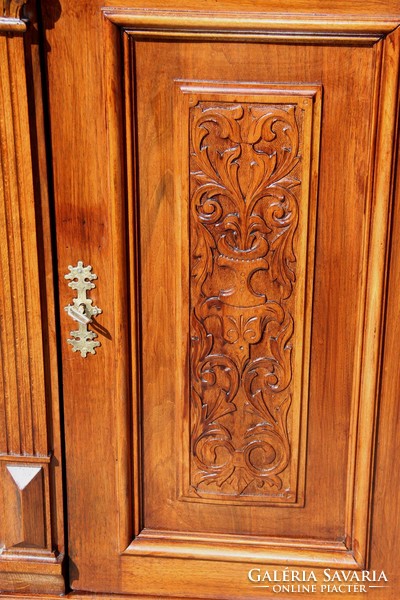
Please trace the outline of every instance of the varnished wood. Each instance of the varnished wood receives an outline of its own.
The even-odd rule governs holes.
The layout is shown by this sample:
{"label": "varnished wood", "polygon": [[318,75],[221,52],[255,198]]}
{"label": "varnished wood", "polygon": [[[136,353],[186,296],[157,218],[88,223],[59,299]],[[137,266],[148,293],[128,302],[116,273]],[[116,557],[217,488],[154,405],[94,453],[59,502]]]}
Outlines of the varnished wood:
{"label": "varnished wood", "polygon": [[42,66],[41,54],[42,50],[38,41],[41,34],[36,5],[30,4],[24,11],[24,18],[29,19],[30,26],[25,35],[25,68],[27,84],[32,162],[33,183],[35,194],[35,201],[37,236],[37,250],[39,266],[42,323],[41,328],[43,339],[43,358],[44,362],[47,424],[48,456],[41,459],[49,462],[49,485],[52,546],[57,555],[63,556],[65,552],[64,521],[63,474],[62,476],[63,460],[61,432],[60,395],[58,373],[59,369],[57,345],[58,341],[55,304],[55,285],[53,267],[53,258],[54,250],[52,236],[51,213],[51,180],[48,174],[52,167],[48,160],[49,150],[46,134],[47,107],[44,84],[45,76]]}
{"label": "varnished wood", "polygon": [[[183,596],[159,595],[142,595],[132,594],[126,595],[116,594],[112,594],[112,600],[177,600]],[[60,595],[40,594],[42,595],[18,595],[5,593],[2,597],[6,600],[60,600]],[[96,593],[92,594],[88,593],[71,592],[62,596],[62,598],[69,598],[77,600],[110,600],[110,594],[106,594]],[[186,600],[206,600],[206,596],[193,595],[185,596]],[[312,594],[318,600],[324,600],[326,595]],[[281,599],[288,600],[291,596],[283,594],[279,594]],[[264,593],[264,598],[266,597]]]}
{"label": "varnished wood", "polygon": [[143,530],[134,540],[123,555],[135,557],[179,558],[188,560],[201,559],[206,555],[209,561],[237,563],[242,565],[246,562],[256,561],[265,564],[290,564],[304,568],[328,566],[344,569],[359,568],[352,552],[348,550],[342,542],[327,541],[319,543],[315,540],[301,539],[270,538],[251,536],[244,536],[204,535],[154,530]]}
{"label": "varnished wood", "polygon": [[[23,588],[28,592],[45,591],[61,592],[64,588],[61,566],[62,561],[57,556],[63,545],[55,546],[62,536],[62,527],[56,505],[61,510],[60,496],[50,495],[60,484],[60,472],[51,465],[51,450],[57,446],[57,421],[50,428],[48,417],[52,410],[48,384],[46,333],[47,323],[47,311],[43,301],[47,293],[40,285],[43,273],[40,269],[43,255],[39,250],[42,222],[38,220],[40,197],[36,192],[33,151],[39,139],[43,142],[43,132],[34,139],[30,137],[36,123],[31,121],[30,102],[27,86],[29,69],[23,33],[27,24],[19,19],[23,2],[3,2],[3,16],[0,28],[0,67],[0,266],[2,287],[0,297],[1,372],[0,383],[0,484],[1,512],[0,543],[2,550],[0,558],[0,590],[14,591]],[[51,526],[58,523],[60,537],[54,534]],[[53,398],[56,404],[58,391],[53,389],[56,393]],[[42,189],[46,188],[46,180],[42,181]],[[34,565],[34,575],[28,574]]]}
{"label": "varnished wood", "polygon": [[26,22],[21,18],[21,10],[26,3],[27,0],[2,0],[0,7],[3,9],[0,15],[0,32],[18,33],[26,31]]}
{"label": "varnished wood", "polygon": [[4,413],[6,423],[2,430],[1,452],[34,455],[47,455],[45,399],[42,340],[41,335],[39,276],[37,259],[33,187],[30,163],[29,128],[24,71],[20,70],[24,63],[23,39],[19,37],[10,38],[0,36],[2,58],[1,65],[1,126],[2,204],[1,221],[2,245],[2,321],[1,332],[2,344],[3,390],[2,397],[5,401]]}
{"label": "varnished wood", "polygon": [[[304,490],[296,482],[304,482],[304,467],[300,460],[300,437],[306,440],[305,421],[308,385],[301,399],[301,370],[307,367],[311,298],[304,299],[306,278],[312,291],[313,241],[307,241],[308,209],[315,215],[315,198],[309,197],[311,133],[319,140],[320,132],[312,123],[314,90],[302,90],[279,88],[266,90],[236,86],[234,90],[189,83],[180,88],[188,94],[189,104],[182,103],[179,112],[182,123],[182,144],[189,124],[190,144],[183,152],[190,155],[190,251],[191,418],[191,479],[189,485],[184,478],[182,495],[196,498],[252,501],[302,503]],[[292,359],[292,346],[298,349],[298,361]],[[214,457],[220,453],[222,463]]]}
{"label": "varnished wood", "polygon": [[[398,341],[400,333],[399,310],[400,268],[400,154],[397,150],[395,178],[393,182],[394,188],[393,221],[389,243],[390,260],[388,269],[387,308],[385,315],[384,329],[380,400],[378,408],[377,439],[385,441],[377,444],[376,451],[373,501],[373,510],[371,520],[372,531],[370,549],[371,562],[387,561],[387,568],[391,575],[393,590],[392,597],[395,598],[400,585],[400,572],[398,566],[398,535],[400,524],[399,504],[398,500],[400,485],[400,461],[398,429],[400,420],[400,404],[398,400],[398,393],[400,381],[400,373],[398,367]],[[389,464],[390,477],[384,475]],[[389,497],[395,499],[392,503],[384,500]]]}
{"label": "varnished wood", "polygon": [[[357,532],[357,546],[354,552],[360,563],[366,555],[369,542],[368,529],[365,525],[370,519],[369,497],[371,493],[372,462],[374,454],[374,440],[377,410],[377,395],[380,380],[379,375],[382,339],[383,302],[385,291],[388,234],[390,219],[390,208],[393,189],[393,165],[397,136],[396,128],[398,105],[398,80],[400,56],[400,28],[386,38],[383,55],[377,129],[376,154],[371,212],[371,224],[368,252],[367,268],[365,317],[362,346],[363,350],[361,371],[359,427],[363,433],[357,449],[356,467],[356,488],[354,496],[354,526]],[[371,401],[365,402],[368,397]]]}
{"label": "varnished wood", "polygon": [[[104,7],[104,13],[116,24],[133,28],[148,29],[168,32],[182,29],[181,24],[185,20],[185,29],[195,32],[215,31],[219,33],[241,31],[245,36],[257,32],[262,39],[263,32],[279,32],[303,34],[308,33],[323,37],[327,33],[333,37],[333,42],[338,41],[335,33],[340,33],[344,36],[358,34],[362,40],[363,35],[374,34],[386,34],[393,30],[398,24],[399,13],[392,4],[387,12],[380,12],[383,6],[372,2],[353,4],[350,8],[336,2],[328,4],[321,15],[321,4],[313,8],[312,3],[287,2],[283,3],[269,3],[267,13],[263,1],[242,3],[239,8],[234,2],[225,1],[219,4],[217,13],[210,8],[206,1],[197,3],[195,7],[190,1],[180,2],[178,7],[174,2],[154,2],[142,3],[142,8],[131,7],[119,8],[122,3],[109,2],[117,8]],[[209,21],[212,13],[213,20]]]}
{"label": "varnished wood", "polygon": [[[398,33],[392,33],[400,19],[393,2],[337,3],[330,7],[300,2],[288,18],[278,14],[290,4],[280,5],[244,2],[238,7],[226,1],[211,10],[208,3],[145,3],[138,7],[128,1],[92,2],[62,3],[61,17],[49,1],[43,3],[50,52],[47,58],[56,206],[56,226],[61,310],[70,301],[63,277],[66,266],[79,257],[92,265],[99,277],[94,300],[104,309],[97,321],[103,344],[96,356],[83,361],[69,352],[64,342],[71,324],[62,317],[63,383],[65,406],[69,537],[71,554],[70,581],[74,590],[189,598],[193,595],[225,598],[260,597],[260,590],[249,588],[246,573],[255,557],[267,567],[302,564],[307,571],[338,563],[345,568],[395,568],[384,557],[385,541],[375,534],[370,544],[370,516],[376,510],[371,489],[382,338],[381,328],[385,294],[386,249],[392,190],[390,182],[397,103]],[[322,86],[321,153],[319,169],[312,169],[312,185],[318,190],[317,209],[294,242],[300,281],[307,263],[304,251],[315,252],[315,276],[308,278],[305,293],[311,308],[310,362],[306,354],[293,360],[294,381],[301,380],[308,395],[308,431],[292,424],[286,440],[304,449],[290,459],[304,476],[304,494],[297,506],[269,506],[253,494],[246,505],[239,490],[218,493],[216,483],[209,497],[183,499],[195,460],[194,407],[189,403],[190,387],[189,314],[203,292],[195,291],[188,266],[198,258],[188,226],[194,227],[197,211],[189,212],[189,203],[208,167],[198,165],[201,146],[195,144],[197,107],[213,106],[219,114],[225,108],[274,105],[258,97],[255,82],[267,86]],[[191,106],[176,101],[177,87],[197,84],[197,102]],[[206,143],[216,150],[224,139],[217,126],[210,124]],[[220,336],[216,326],[202,320],[207,335]],[[233,438],[239,426],[225,418],[224,425]],[[292,351],[295,358],[301,336],[298,327]],[[380,459],[384,472],[390,468],[388,456]],[[384,600],[394,597],[391,589],[379,593]],[[305,135],[307,148],[317,144]],[[251,90],[245,99],[240,84]],[[301,321],[300,306],[294,312]]]}
{"label": "varnished wood", "polygon": [[[360,493],[360,488],[363,484],[363,478],[368,477],[367,470],[362,470],[361,477],[355,480],[354,482],[352,474],[354,467],[355,456],[354,452],[349,454],[349,476],[347,480],[349,488],[350,501],[348,496],[346,499],[349,512],[346,517],[348,523],[348,535],[346,531],[345,537],[347,546],[343,546],[343,560],[346,560],[346,552],[348,547],[352,548],[353,544],[351,540],[355,540],[355,546],[358,550],[358,561],[361,565],[365,560],[365,546],[362,554],[360,554],[359,546],[361,537],[365,536],[368,528],[368,500],[369,490],[364,488],[364,492],[361,500]],[[369,417],[368,424],[364,423],[363,427],[358,429],[357,444],[359,455],[369,457],[364,460],[371,460],[371,451],[368,452],[368,440],[372,434],[374,422],[373,418]],[[359,319],[358,314],[355,314],[354,324],[356,325],[355,334],[357,336],[362,335],[363,325],[363,321]],[[138,553],[141,551],[141,547],[145,547],[141,538],[141,536],[139,536],[132,546],[132,550]],[[362,245],[359,246],[360,257],[365,256],[361,259],[365,269],[368,267],[368,261]],[[364,406],[374,406],[374,393],[371,393],[368,397],[368,401],[364,395],[363,399]],[[359,309],[361,315],[364,309],[364,293],[363,288],[361,285],[359,300],[360,304]],[[356,494],[358,502],[359,503],[356,512],[353,512],[352,499],[354,493]],[[357,389],[353,387],[353,406],[358,407],[358,400]],[[145,250],[147,246],[146,238],[144,236],[141,243],[143,244],[141,250],[142,256],[147,256]],[[142,190],[142,195],[147,198],[151,192],[151,187],[148,189],[144,186]],[[353,531],[353,525],[352,525],[355,513],[357,516],[359,527]],[[146,321],[151,321],[152,317],[152,313],[145,308]],[[365,235],[369,236],[369,224],[366,220],[364,227]],[[144,378],[144,382],[151,379],[150,370],[147,370]],[[161,522],[161,518],[165,519],[164,523],[167,523],[166,516],[166,512],[162,516],[158,512],[158,522]],[[152,469],[149,469],[148,473],[150,474],[151,471],[157,469],[157,464],[148,459],[152,465]],[[149,277],[148,281],[153,281],[152,279],[154,271],[152,270],[147,276],[147,266],[146,268],[146,278]],[[175,181],[179,182],[178,186],[182,185],[180,181],[178,172],[175,172]],[[152,289],[156,287],[154,284],[144,285],[145,289]],[[375,362],[375,382],[376,380],[379,364]],[[354,377],[360,377],[362,367],[359,363],[358,370],[358,375],[354,375]],[[145,356],[152,356],[152,351],[145,350]],[[370,147],[372,153],[373,145],[373,139],[369,138]],[[175,546],[171,546],[169,551],[173,556]],[[151,172],[154,173],[156,163],[152,162],[152,167]],[[377,66],[379,67],[380,54],[378,52],[377,57]],[[171,367],[171,371],[176,372],[180,367]],[[148,420],[147,430],[150,431],[150,427],[151,419]],[[179,508],[182,515],[186,509],[183,507]],[[168,284],[167,285],[164,279],[162,285],[168,289]],[[150,298],[143,303],[147,306],[147,303],[151,304]],[[349,434],[353,438],[354,432],[349,429]],[[393,73],[393,77],[392,81],[396,81],[396,73]],[[327,394],[327,390],[321,391],[325,397]],[[371,374],[371,369],[367,368],[366,373]],[[372,112],[371,117],[373,123],[374,121],[374,113]],[[154,498],[156,498],[156,488],[154,486]],[[154,551],[156,551],[157,542],[154,543]],[[153,235],[154,232],[150,228],[149,234]],[[181,142],[177,145],[182,146],[183,142],[183,136]],[[372,72],[373,82],[375,79],[374,72]],[[376,326],[379,321],[379,316],[375,322]],[[163,234],[160,230],[159,236],[162,238]],[[146,456],[150,456],[150,452],[146,451]],[[296,543],[293,539],[293,547],[296,547]],[[183,111],[179,110],[180,119]],[[150,475],[147,480],[153,479],[152,475]],[[184,230],[184,220],[182,223],[182,230]],[[374,304],[375,311],[379,305]],[[185,437],[185,431],[183,431],[181,436]],[[182,405],[181,411],[184,412],[184,405]],[[380,273],[380,269],[376,269],[376,273]],[[228,547],[226,547],[224,551],[229,552]],[[208,513],[212,514],[211,506]],[[183,236],[183,246],[186,242]],[[297,560],[301,560],[301,556],[299,555]],[[364,238],[359,238],[362,243]],[[390,126],[393,127],[393,119]],[[183,314],[185,314],[185,308],[183,308]],[[174,132],[177,128],[175,123]],[[177,347],[179,347],[179,343],[177,340]],[[156,479],[154,479],[154,484],[156,485]],[[153,257],[151,257],[151,261],[154,261]],[[344,458],[344,464],[346,464],[346,460]],[[168,525],[172,526],[171,521]],[[271,528],[274,526],[269,523]],[[161,475],[161,471],[159,471],[159,476]],[[215,510],[214,512],[215,516],[217,514]],[[245,518],[244,514],[241,519]],[[138,59],[136,54],[136,56],[136,62]],[[141,169],[142,173],[145,169]],[[184,303],[182,307],[186,307]],[[170,445],[168,451],[170,453]],[[151,493],[149,497],[153,497]],[[145,359],[145,364],[148,359]],[[167,444],[163,447],[166,448]],[[154,527],[156,530],[157,526]]]}

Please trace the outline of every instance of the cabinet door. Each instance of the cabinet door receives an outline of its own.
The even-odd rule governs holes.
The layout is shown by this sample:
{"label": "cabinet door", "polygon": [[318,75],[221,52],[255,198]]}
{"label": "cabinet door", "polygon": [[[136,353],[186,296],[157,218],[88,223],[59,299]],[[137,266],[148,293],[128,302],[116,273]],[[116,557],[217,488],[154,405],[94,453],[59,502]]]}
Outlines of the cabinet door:
{"label": "cabinet door", "polygon": [[[388,407],[395,399],[380,396],[380,371],[397,100],[400,17],[388,3],[356,3],[350,16],[341,5],[319,18],[313,4],[296,16],[293,6],[263,8],[262,3],[238,9],[233,3],[210,9],[209,4],[143,4],[89,1],[42,3],[47,39],[62,342],[67,495],[71,586],[75,590],[158,596],[238,598],[305,592],[321,598],[330,592],[368,592],[370,598],[396,597],[395,551],[385,553],[395,534],[374,505],[373,487],[378,403]],[[384,498],[387,514],[395,515],[397,489]],[[391,475],[390,451],[378,456],[386,476]],[[377,441],[386,448],[395,442],[382,431]],[[94,305],[103,309],[88,324]]]}

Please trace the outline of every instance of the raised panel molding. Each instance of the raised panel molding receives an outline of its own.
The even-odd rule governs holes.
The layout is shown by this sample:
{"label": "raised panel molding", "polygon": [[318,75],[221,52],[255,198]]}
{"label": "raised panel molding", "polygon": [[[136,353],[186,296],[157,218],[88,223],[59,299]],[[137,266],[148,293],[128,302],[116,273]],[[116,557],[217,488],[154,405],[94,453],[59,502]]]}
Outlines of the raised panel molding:
{"label": "raised panel molding", "polygon": [[[303,499],[310,319],[314,244],[313,240],[318,162],[320,91],[316,88],[244,84],[224,84],[219,87],[188,83],[179,85],[188,105],[181,110],[188,113],[190,145],[190,246],[191,424],[191,452],[189,497],[197,498],[301,505]],[[310,191],[311,172],[314,176],[314,188]]]}
{"label": "raised panel molding", "polygon": [[8,550],[17,547],[21,549],[39,548],[46,549],[46,531],[45,520],[46,508],[45,504],[43,466],[11,465],[4,463],[9,476],[4,478],[5,489],[4,498],[4,520],[7,530],[5,537],[5,549]]}
{"label": "raised panel molding", "polygon": [[[326,34],[332,43],[376,46],[376,86],[373,92],[375,99],[372,121],[376,136],[371,136],[375,177],[370,179],[367,222],[363,236],[362,291],[360,295],[358,341],[364,352],[356,354],[353,374],[354,384],[351,402],[350,437],[347,471],[346,532],[343,541],[326,540],[322,543],[291,538],[277,541],[271,538],[243,539],[239,536],[203,536],[196,533],[159,531],[141,528],[140,507],[142,503],[140,477],[140,453],[135,458],[135,477],[136,536],[126,550],[126,555],[185,557],[240,561],[255,558],[275,564],[319,565],[361,569],[367,565],[369,543],[372,464],[379,375],[382,313],[384,297],[384,274],[386,262],[387,225],[392,193],[390,170],[392,165],[394,132],[396,120],[399,32],[394,21],[344,21],[327,19],[322,26],[311,19],[308,23],[307,34],[312,43],[319,43]],[[202,251],[193,244],[201,215],[196,190],[202,185],[215,185],[215,165],[225,170],[225,187],[240,162],[230,151],[228,141],[239,121],[232,114],[250,105],[265,104],[265,99],[243,97],[243,91],[231,83],[193,83],[176,113],[175,125],[180,133],[176,147],[185,148],[191,135],[191,159],[183,158],[176,174],[176,185],[181,186],[192,200],[192,234],[189,259],[195,277],[203,277],[201,287],[192,282],[191,309],[196,318],[192,320],[192,384],[198,385],[198,411],[190,417],[192,429],[184,428],[183,466],[181,470],[180,499],[186,501],[236,504],[247,500],[240,498],[244,488],[238,483],[230,489],[219,487],[217,470],[218,453],[211,456],[216,446],[209,449],[209,467],[199,466],[197,454],[199,442],[207,428],[207,419],[228,430],[222,451],[234,467],[243,466],[244,458],[232,460],[227,438],[237,434],[232,400],[239,387],[233,372],[246,370],[245,346],[252,350],[257,344],[239,344],[239,337],[245,333],[232,322],[231,330],[223,322],[228,316],[240,321],[240,314],[231,315],[232,305],[227,308],[225,319],[214,318],[213,326],[226,338],[216,354],[225,357],[225,363],[220,370],[221,378],[217,381],[215,359],[207,364],[207,357],[212,356],[210,343],[211,319],[196,309],[209,298],[216,298],[214,309],[219,302],[229,305],[229,294],[217,298],[227,288],[215,286],[206,269],[202,276],[196,273],[198,258],[208,253],[209,264],[215,265],[218,259],[217,247],[233,236],[234,225],[230,226],[223,241],[219,242],[220,233],[212,232],[212,220],[225,209],[214,195],[204,210]],[[130,55],[136,40],[176,37],[194,41],[202,38],[232,36],[232,40],[254,41],[253,14],[245,12],[239,16],[231,14],[208,13],[209,21],[197,29],[199,14],[189,11],[181,15],[172,10],[145,11],[106,8],[103,15],[117,26],[124,29],[132,45],[124,41],[124,84],[128,94],[127,123],[135,110],[133,91],[136,85],[130,79],[134,62]],[[266,15],[260,30],[273,22],[272,36],[280,35],[288,43],[302,42],[304,29],[300,20],[293,19],[278,33],[278,23]],[[215,380],[223,393],[222,398],[205,399]],[[266,502],[259,489],[246,501],[279,504],[275,498]],[[208,110],[215,112],[211,123],[197,126]],[[204,150],[209,143],[221,148],[211,159]],[[140,420],[135,420],[135,440],[141,440]],[[292,433],[280,437],[288,447],[295,439]],[[127,131],[127,148],[135,148],[135,140]],[[185,82],[175,82],[182,96],[186,95]],[[293,460],[288,462],[302,473],[300,452],[298,464]],[[301,506],[301,481],[296,493],[297,506]],[[259,92],[257,85],[251,84],[248,91],[253,95]],[[209,474],[214,482],[207,490],[205,481]],[[290,343],[295,354],[291,332],[283,344]],[[286,100],[287,107],[296,104],[292,97]],[[296,266],[303,263],[295,251]],[[270,456],[273,463],[275,450],[271,445]],[[289,379],[293,381],[293,356]],[[266,42],[267,30],[259,36]],[[116,74],[112,69],[108,74],[111,80]],[[378,106],[386,106],[384,113],[378,111]],[[182,131],[182,117],[188,127]],[[285,477],[285,467],[277,476]],[[299,281],[291,282],[294,291]],[[251,272],[243,271],[245,280]],[[216,126],[216,119],[225,124]],[[254,331],[255,340],[261,333]],[[252,470],[246,462],[247,473]],[[241,185],[237,178],[236,189]],[[141,413],[136,405],[134,412]],[[297,128],[301,127],[295,116]],[[277,324],[285,323],[284,317]]]}

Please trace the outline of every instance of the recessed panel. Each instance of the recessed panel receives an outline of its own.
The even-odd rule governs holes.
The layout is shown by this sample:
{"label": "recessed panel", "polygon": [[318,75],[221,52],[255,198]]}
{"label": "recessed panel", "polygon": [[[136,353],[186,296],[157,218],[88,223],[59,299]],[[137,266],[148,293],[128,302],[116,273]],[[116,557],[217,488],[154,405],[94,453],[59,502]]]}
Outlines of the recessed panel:
{"label": "recessed panel", "polygon": [[[369,224],[369,170],[360,168],[372,160],[370,137],[375,118],[364,90],[373,83],[374,53],[371,48],[282,46],[230,43],[228,54],[223,43],[138,40],[132,42],[134,69],[134,92],[131,117],[136,132],[132,173],[132,227],[138,251],[135,285],[140,298],[140,332],[139,447],[136,507],[140,507],[135,546],[173,536],[202,542],[208,536],[229,536],[229,544],[242,545],[245,536],[266,548],[279,539],[295,550],[307,540],[311,547],[332,546],[345,555],[354,458],[352,445],[357,406],[358,348],[362,325],[359,314],[365,303],[364,279],[353,275],[366,269],[365,241]],[[356,57],[364,67],[354,75],[357,94],[347,95],[347,82],[335,66],[340,62],[348,75]],[[357,140],[342,133],[357,129]],[[301,66],[312,54],[311,70]],[[245,66],[241,60],[244,51],[249,58]]]}
{"label": "recessed panel", "polygon": [[38,549],[45,550],[51,542],[48,538],[49,528],[47,509],[47,492],[46,488],[47,464],[14,462],[3,460],[0,463],[1,486],[0,495],[2,499],[3,519],[0,533],[1,543],[6,551],[27,551],[27,549]]}

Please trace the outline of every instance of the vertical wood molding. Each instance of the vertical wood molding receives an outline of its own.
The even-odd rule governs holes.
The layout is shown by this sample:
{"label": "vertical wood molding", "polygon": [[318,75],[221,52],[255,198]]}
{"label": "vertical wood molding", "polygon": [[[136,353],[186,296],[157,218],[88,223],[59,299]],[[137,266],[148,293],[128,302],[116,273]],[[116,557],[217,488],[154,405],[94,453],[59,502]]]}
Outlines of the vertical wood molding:
{"label": "vertical wood molding", "polygon": [[[63,592],[64,585],[61,569],[61,557],[54,556],[51,526],[50,491],[50,451],[52,447],[48,440],[47,406],[43,335],[46,324],[43,319],[39,278],[39,253],[36,218],[27,81],[28,65],[25,57],[24,38],[21,34],[26,25],[18,17],[20,8],[26,2],[21,0],[3,1],[0,23],[0,502],[1,508],[0,531],[0,590],[13,592],[23,584],[26,591],[39,592],[45,590]],[[27,574],[32,561],[36,563],[35,575]]]}
{"label": "vertical wood molding", "polygon": [[355,460],[355,470],[353,534],[353,547],[355,557],[359,564],[364,565],[367,558],[370,541],[370,529],[373,468],[375,452],[375,439],[376,419],[379,397],[380,371],[383,337],[383,318],[386,284],[388,232],[390,228],[395,156],[397,139],[396,127],[398,119],[400,39],[400,27],[386,37],[383,48],[375,157],[373,192],[371,211],[371,227],[369,237],[368,259],[363,338],[363,349],[360,384],[360,401],[358,421],[359,434]]}
{"label": "vertical wood molding", "polygon": [[0,36],[0,266],[2,293],[0,299],[1,381],[1,417],[0,452],[36,456],[46,456],[48,451],[47,442],[46,408],[38,263],[28,113],[24,60],[23,38],[19,36],[8,37]]}

